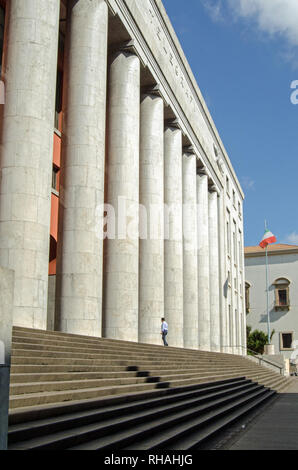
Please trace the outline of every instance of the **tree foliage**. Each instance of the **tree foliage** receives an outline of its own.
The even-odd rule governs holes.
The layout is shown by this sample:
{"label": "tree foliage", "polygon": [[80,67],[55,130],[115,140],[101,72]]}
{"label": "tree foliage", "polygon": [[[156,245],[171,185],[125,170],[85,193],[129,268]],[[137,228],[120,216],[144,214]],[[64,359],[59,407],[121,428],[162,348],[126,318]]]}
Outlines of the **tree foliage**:
{"label": "tree foliage", "polygon": [[[247,327],[247,349],[252,351],[258,354],[263,354],[265,345],[268,344],[268,335],[262,331],[258,330],[256,330],[252,331],[252,327],[248,326]],[[275,330],[273,330],[270,337],[270,342],[275,332]]]}

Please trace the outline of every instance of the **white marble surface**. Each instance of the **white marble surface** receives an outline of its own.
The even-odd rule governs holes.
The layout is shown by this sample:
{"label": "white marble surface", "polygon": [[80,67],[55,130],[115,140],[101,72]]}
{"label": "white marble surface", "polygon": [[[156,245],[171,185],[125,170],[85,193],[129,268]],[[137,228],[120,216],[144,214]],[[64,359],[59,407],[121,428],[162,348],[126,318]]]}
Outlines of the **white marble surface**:
{"label": "white marble surface", "polygon": [[4,107],[1,158],[2,179],[0,201],[0,265],[15,270],[14,324],[20,326],[47,329],[47,298],[51,189],[53,146],[53,130],[55,98],[60,0],[12,0],[10,3],[6,61],[4,71],[6,87],[6,103]]}
{"label": "white marble surface", "polygon": [[68,14],[67,47],[69,51],[64,65],[67,71],[64,85],[65,103],[60,180],[60,198],[57,273],[56,315],[57,319],[56,327],[61,331],[86,335],[101,336],[102,312],[102,284],[103,254],[102,226],[98,208],[104,205],[104,186],[107,62],[108,7],[104,1],[96,0],[91,3],[87,0],[70,2]]}

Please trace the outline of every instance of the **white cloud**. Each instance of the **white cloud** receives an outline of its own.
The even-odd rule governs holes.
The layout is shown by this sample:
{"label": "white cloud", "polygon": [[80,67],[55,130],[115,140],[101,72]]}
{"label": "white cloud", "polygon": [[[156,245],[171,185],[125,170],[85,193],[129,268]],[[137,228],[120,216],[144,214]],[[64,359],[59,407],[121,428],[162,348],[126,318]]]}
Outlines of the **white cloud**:
{"label": "white cloud", "polygon": [[222,0],[201,0],[208,13],[212,20],[216,22],[223,21],[224,19],[224,15],[222,9],[223,5],[222,4]]}
{"label": "white cloud", "polygon": [[285,240],[285,243],[291,244],[298,245],[298,233],[294,232],[293,232],[287,236]]}
{"label": "white cloud", "polygon": [[255,189],[255,181],[253,180],[249,177],[242,177],[240,181],[243,188],[247,190],[251,190]]}
{"label": "white cloud", "polygon": [[285,43],[281,47],[280,55],[287,61],[292,63],[293,67],[297,66],[298,29],[298,0],[201,0],[209,15],[213,21],[231,23],[232,20],[237,21],[242,20],[253,26],[255,30],[267,35],[271,38],[276,37],[284,38]]}
{"label": "white cloud", "polygon": [[298,30],[297,26],[298,20],[298,0],[228,0],[228,4],[235,15],[242,18],[252,19],[257,25],[260,30],[271,35],[281,35],[286,38],[290,45],[298,46]]}

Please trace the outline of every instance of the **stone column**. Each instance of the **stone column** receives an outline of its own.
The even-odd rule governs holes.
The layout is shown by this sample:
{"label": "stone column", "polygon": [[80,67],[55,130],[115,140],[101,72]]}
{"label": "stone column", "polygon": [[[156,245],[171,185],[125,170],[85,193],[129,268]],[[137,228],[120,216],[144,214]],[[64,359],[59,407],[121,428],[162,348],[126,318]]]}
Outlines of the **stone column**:
{"label": "stone column", "polygon": [[216,191],[209,193],[209,258],[210,280],[210,312],[211,350],[219,353],[221,349],[220,346],[220,314],[219,291],[219,242],[218,219],[218,196]]}
{"label": "stone column", "polygon": [[242,355],[246,356],[247,354],[247,333],[246,329],[247,325],[246,318],[246,312],[245,291],[245,274],[244,253],[244,238],[243,231],[242,229],[241,236],[241,240],[240,244],[241,250],[240,259],[240,263],[242,274],[241,273],[242,291],[242,299],[241,303],[242,319]]}
{"label": "stone column", "polygon": [[164,104],[162,98],[152,95],[144,95],[141,102],[140,137],[140,203],[141,207],[140,220],[139,301],[139,341],[143,343],[161,344],[160,326],[164,311],[164,214],[163,210],[164,194],[163,182],[164,178]]}
{"label": "stone column", "polygon": [[34,8],[31,0],[11,0],[7,6],[8,24],[6,62],[4,66],[4,76],[6,87],[6,102],[3,114],[3,126],[1,160],[2,177],[0,203],[0,265],[15,271],[14,307],[13,317],[15,325],[34,328],[47,329],[47,303],[50,219],[54,119],[60,0],[34,0]]}
{"label": "stone column", "polygon": [[220,193],[218,200],[219,236],[219,295],[220,317],[220,334],[221,352],[225,353],[229,353],[228,338],[228,331],[227,308],[228,282],[226,275],[226,260],[225,233],[226,229],[225,222],[225,210],[223,194]]}
{"label": "stone column", "polygon": [[183,287],[183,320],[184,342],[184,348],[198,349],[198,269],[197,246],[197,219],[196,168],[196,156],[189,153],[184,153],[183,158]]}
{"label": "stone column", "polygon": [[105,247],[105,261],[104,336],[109,338],[132,341],[138,341],[138,293],[139,285],[138,281],[139,271],[139,234],[138,230],[139,216],[139,184],[140,96],[140,59],[132,53],[122,51],[113,56],[110,68],[109,89],[108,124],[107,188],[107,202],[115,212],[118,230],[115,239],[107,239]]}
{"label": "stone column", "polygon": [[102,0],[72,0],[68,6],[66,51],[65,56],[64,101],[63,105],[64,113],[60,183],[59,233],[58,238],[56,308],[56,328],[65,332],[93,336],[101,336],[102,312],[103,229],[102,220],[104,197],[105,128],[106,100],[107,50],[108,12],[107,4]]}
{"label": "stone column", "polygon": [[180,129],[171,127],[167,127],[165,131],[164,162],[165,160],[165,181],[164,185],[165,191],[165,294],[165,317],[169,325],[169,346],[183,347],[183,251],[182,228],[182,133]]}
{"label": "stone column", "polygon": [[199,340],[199,349],[202,350],[210,351],[211,346],[210,341],[210,297],[209,290],[210,286],[209,255],[209,236],[208,203],[208,176],[205,174],[201,174],[197,176],[197,209],[198,231],[198,318]]}

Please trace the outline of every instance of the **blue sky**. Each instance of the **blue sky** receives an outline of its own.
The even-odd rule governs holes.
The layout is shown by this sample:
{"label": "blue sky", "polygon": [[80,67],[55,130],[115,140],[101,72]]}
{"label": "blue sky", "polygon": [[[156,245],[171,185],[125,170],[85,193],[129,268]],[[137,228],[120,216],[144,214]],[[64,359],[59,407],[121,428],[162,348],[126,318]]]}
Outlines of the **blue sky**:
{"label": "blue sky", "polygon": [[298,79],[298,0],[185,0],[162,0],[208,106],[245,194],[244,213],[245,246],[258,245],[264,233],[264,219],[268,222],[268,227],[276,236],[279,243],[298,244],[298,106],[291,103],[291,83]]}

